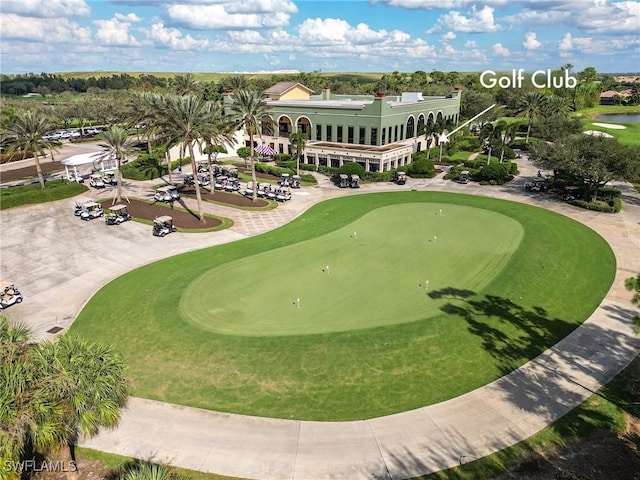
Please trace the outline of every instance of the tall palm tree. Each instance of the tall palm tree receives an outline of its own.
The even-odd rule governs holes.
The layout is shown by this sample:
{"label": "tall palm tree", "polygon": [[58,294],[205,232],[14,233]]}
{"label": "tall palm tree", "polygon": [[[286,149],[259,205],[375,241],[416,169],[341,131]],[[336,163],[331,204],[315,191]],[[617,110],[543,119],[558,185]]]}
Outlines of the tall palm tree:
{"label": "tall palm tree", "polygon": [[[65,425],[62,436],[48,446],[59,448],[63,461],[67,464],[72,461],[71,445],[75,435],[90,436],[96,435],[101,427],[114,427],[118,423],[120,416],[120,408],[123,407],[128,397],[128,385],[124,375],[124,363],[122,358],[111,346],[101,343],[90,343],[72,335],[64,335],[43,343],[38,347],[38,367],[44,378],[50,379],[53,386],[49,395],[54,401],[59,402],[65,407]],[[73,480],[78,478],[78,470],[68,469],[67,478]]]}
{"label": "tall palm tree", "polygon": [[250,146],[250,162],[251,166],[253,191],[252,200],[255,202],[257,198],[255,163],[254,138],[256,134],[262,131],[269,133],[273,132],[273,121],[269,114],[270,108],[261,92],[241,90],[233,95],[233,104],[231,105],[232,115],[237,121],[240,127],[244,129],[249,136]]}
{"label": "tall palm tree", "polygon": [[306,141],[308,138],[307,134],[302,132],[299,128],[296,131],[290,134],[289,139],[291,143],[292,149],[296,157],[296,174],[300,176],[300,159],[304,153],[306,146]]}
{"label": "tall palm tree", "polygon": [[545,113],[547,116],[558,115],[564,118],[568,117],[572,110],[571,104],[569,98],[553,95],[549,97],[547,103],[545,107]]}
{"label": "tall palm tree", "polygon": [[531,128],[533,121],[543,115],[547,101],[547,97],[543,94],[537,91],[527,92],[520,100],[516,114],[518,116],[527,118],[528,124],[526,138],[526,143],[529,142]]}
{"label": "tall palm tree", "polygon": [[116,163],[116,173],[117,177],[116,194],[112,203],[118,203],[122,201],[122,174],[121,169],[123,160],[130,156],[134,153],[134,143],[132,139],[124,128],[117,126],[112,126],[102,133],[102,138],[103,142],[98,145],[102,148],[102,152],[98,158],[103,159],[115,159]]}
{"label": "tall palm tree", "polygon": [[[178,142],[189,150],[191,161],[192,170],[195,176],[197,170],[194,151],[194,144],[201,148],[206,138],[209,138],[210,128],[218,119],[216,115],[216,110],[212,104],[201,98],[190,95],[167,97],[165,105],[161,107],[161,112],[164,119],[162,125],[164,137],[169,144],[174,141]],[[195,183],[196,197],[200,221],[204,223],[204,213],[202,209],[202,199],[199,185],[197,181]]]}
{"label": "tall palm tree", "polygon": [[45,182],[39,157],[46,149],[52,151],[56,148],[52,142],[43,139],[43,136],[53,130],[53,126],[44,115],[29,110],[24,111],[18,111],[10,124],[8,124],[6,130],[10,145],[8,150],[13,151],[32,152],[40,185],[44,188]]}
{"label": "tall palm tree", "polygon": [[243,90],[247,89],[249,85],[248,81],[246,77],[241,75],[236,75],[228,78],[229,88],[234,91]]}

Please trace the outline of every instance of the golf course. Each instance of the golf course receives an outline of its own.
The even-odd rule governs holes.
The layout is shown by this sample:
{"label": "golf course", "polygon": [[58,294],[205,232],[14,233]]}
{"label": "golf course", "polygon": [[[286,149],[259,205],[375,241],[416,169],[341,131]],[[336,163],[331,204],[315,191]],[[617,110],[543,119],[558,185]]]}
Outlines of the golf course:
{"label": "golf course", "polygon": [[436,192],[396,192],[350,196],[319,203],[285,226],[259,236],[166,259],[129,272],[108,284],[93,296],[72,326],[71,332],[113,344],[124,355],[134,395],[178,404],[251,415],[312,420],[357,420],[396,413],[447,400],[497,379],[556,343],[588,318],[608,291],[615,274],[615,257],[606,242],[589,228],[555,213],[527,205],[482,197]]}

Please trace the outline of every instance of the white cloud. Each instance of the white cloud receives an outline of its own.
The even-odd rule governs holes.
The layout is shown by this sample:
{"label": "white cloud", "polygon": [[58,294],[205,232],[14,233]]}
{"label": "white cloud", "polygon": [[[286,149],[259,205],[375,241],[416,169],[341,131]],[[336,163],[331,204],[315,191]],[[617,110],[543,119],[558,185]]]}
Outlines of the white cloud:
{"label": "white cloud", "polygon": [[18,39],[33,42],[62,43],[91,42],[90,29],[82,27],[76,23],[64,18],[58,19],[54,22],[48,19],[43,18],[21,17],[14,14],[0,13],[0,30],[2,33],[2,44],[8,39]]}
{"label": "white cloud", "polygon": [[258,14],[276,12],[283,12],[292,14],[298,12],[297,6],[291,0],[253,0],[233,1],[227,1],[219,2],[224,4],[225,10],[229,13],[251,13]]}
{"label": "white cloud", "polygon": [[292,10],[289,2],[279,2],[275,1],[252,2],[262,4],[262,8],[273,7],[276,3],[282,7],[280,10],[254,11],[245,12],[245,8],[238,3],[230,4],[225,3],[201,5],[177,4],[171,4],[166,7],[167,22],[173,26],[179,26],[194,29],[208,30],[225,29],[270,28],[288,26]]}
{"label": "white cloud", "polygon": [[509,57],[511,54],[509,50],[500,43],[497,43],[493,45],[492,49],[494,53],[495,54],[502,57]]}
{"label": "white cloud", "polygon": [[503,28],[496,24],[493,15],[494,9],[486,5],[482,8],[478,10],[474,4],[470,11],[471,16],[466,16],[457,11],[453,10],[439,17],[434,28],[430,29],[427,33],[433,33],[440,30],[443,26],[455,32],[476,33],[486,33],[499,31]]}
{"label": "white cloud", "polygon": [[393,32],[389,33],[384,30],[376,31],[371,30],[366,24],[360,23],[354,29],[346,20],[329,18],[325,19],[315,18],[317,19],[306,19],[298,28],[300,38],[306,43],[330,45],[347,44],[370,44],[379,42],[392,35],[398,41],[402,41],[408,39],[408,35],[402,32]]}
{"label": "white cloud", "polygon": [[637,34],[640,29],[640,2],[636,1],[627,1],[611,3],[607,0],[597,2],[594,6],[588,7],[578,15],[572,17],[577,27],[590,33],[629,34]]}
{"label": "white cloud", "polygon": [[185,35],[179,30],[175,28],[165,28],[163,24],[159,22],[153,24],[150,29],[142,29],[146,36],[147,40],[151,41],[156,47],[169,48],[173,50],[197,50],[209,47],[209,39],[194,39],[190,34]]}
{"label": "white cloud", "polygon": [[455,33],[451,31],[450,31],[443,35],[442,34],[441,40],[446,41],[455,39],[457,37]]}
{"label": "white cloud", "polygon": [[572,36],[570,32],[566,32],[562,40],[559,42],[558,47],[559,50],[564,51],[572,50],[573,48],[572,40]]}
{"label": "white cloud", "polygon": [[26,17],[51,18],[61,18],[75,16],[80,16],[84,17],[90,15],[90,9],[85,0],[3,0],[1,9],[3,13],[14,13]]}
{"label": "white cloud", "polygon": [[533,50],[537,49],[542,46],[541,42],[537,40],[535,32],[527,32],[525,35],[525,40],[523,43],[524,48],[527,50]]}
{"label": "white cloud", "polygon": [[127,47],[140,45],[140,43],[129,31],[133,23],[141,21],[135,14],[124,15],[116,13],[114,17],[108,20],[96,20],[93,22],[97,27],[95,37],[102,45],[109,46],[120,46]]}
{"label": "white cloud", "polygon": [[[478,3],[476,0],[389,0],[386,4],[390,6],[395,7],[411,9],[438,10],[456,8],[465,8]],[[508,0],[484,0],[481,4],[498,7],[503,7],[508,5]]]}

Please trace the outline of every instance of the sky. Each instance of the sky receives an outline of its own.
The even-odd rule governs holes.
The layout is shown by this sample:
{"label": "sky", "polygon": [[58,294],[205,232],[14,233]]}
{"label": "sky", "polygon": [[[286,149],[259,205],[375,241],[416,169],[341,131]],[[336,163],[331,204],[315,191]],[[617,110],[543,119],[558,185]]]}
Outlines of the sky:
{"label": "sky", "polygon": [[598,72],[621,73],[640,73],[640,0],[359,0],[348,1],[326,0],[187,0],[183,1],[143,0],[3,0],[0,4],[0,72],[4,74],[114,71],[133,72],[242,72],[285,71],[357,72],[472,71],[524,69],[530,71],[572,64],[576,72],[592,65]]}

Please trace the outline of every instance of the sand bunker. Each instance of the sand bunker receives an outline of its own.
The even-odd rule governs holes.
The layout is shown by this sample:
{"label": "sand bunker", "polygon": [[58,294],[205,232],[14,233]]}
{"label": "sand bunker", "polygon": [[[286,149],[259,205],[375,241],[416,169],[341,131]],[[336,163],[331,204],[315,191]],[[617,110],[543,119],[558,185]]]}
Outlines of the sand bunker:
{"label": "sand bunker", "polygon": [[613,138],[613,136],[605,132],[590,130],[583,132],[585,134],[595,136],[599,136],[609,138]]}
{"label": "sand bunker", "polygon": [[593,123],[594,126],[611,129],[625,129],[628,127],[621,125],[604,123]]}

